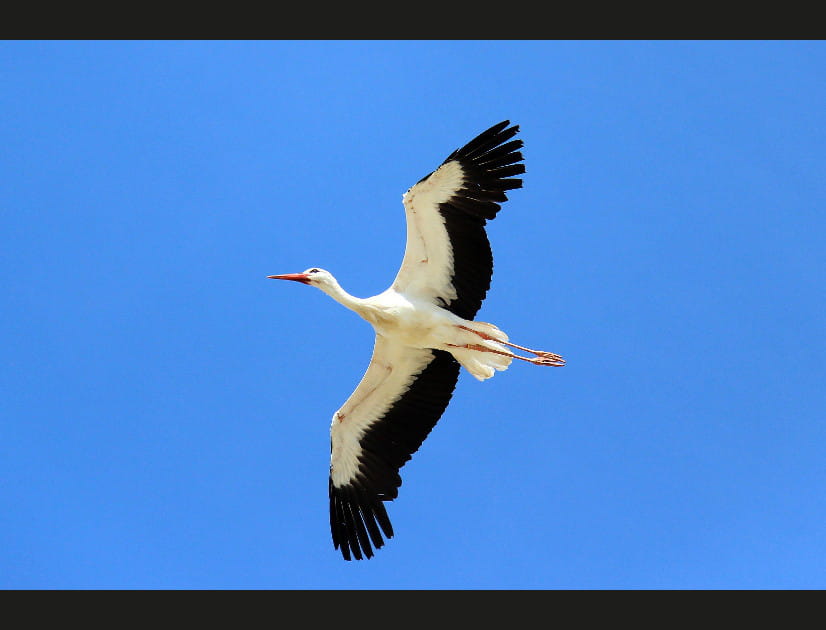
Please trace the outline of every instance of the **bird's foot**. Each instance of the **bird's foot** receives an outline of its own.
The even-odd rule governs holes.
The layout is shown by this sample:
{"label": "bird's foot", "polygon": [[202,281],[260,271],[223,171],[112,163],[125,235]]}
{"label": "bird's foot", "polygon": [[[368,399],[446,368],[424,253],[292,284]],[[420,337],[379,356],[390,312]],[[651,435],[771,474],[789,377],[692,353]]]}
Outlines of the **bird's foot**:
{"label": "bird's foot", "polygon": [[566,362],[564,358],[557,354],[543,351],[536,351],[537,356],[527,360],[536,365],[540,365],[561,367],[565,365]]}

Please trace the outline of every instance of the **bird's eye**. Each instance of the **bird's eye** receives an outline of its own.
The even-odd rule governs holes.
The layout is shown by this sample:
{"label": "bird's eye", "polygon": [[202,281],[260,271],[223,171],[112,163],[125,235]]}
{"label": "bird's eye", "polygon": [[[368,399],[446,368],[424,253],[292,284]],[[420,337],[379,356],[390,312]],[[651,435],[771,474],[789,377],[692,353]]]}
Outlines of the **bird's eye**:
{"label": "bird's eye", "polygon": [[308,273],[318,273],[320,270],[317,268],[312,268],[314,269],[310,269]]}

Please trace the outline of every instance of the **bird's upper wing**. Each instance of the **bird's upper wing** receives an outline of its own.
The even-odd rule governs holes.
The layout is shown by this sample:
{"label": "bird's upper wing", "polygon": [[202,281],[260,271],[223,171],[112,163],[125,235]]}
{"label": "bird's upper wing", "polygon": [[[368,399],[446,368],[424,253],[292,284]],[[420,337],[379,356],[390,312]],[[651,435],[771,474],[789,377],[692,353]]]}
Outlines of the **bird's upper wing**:
{"label": "bird's upper wing", "polygon": [[388,539],[394,534],[383,502],[395,499],[401,482],[399,470],[410,459],[438,421],[448,404],[457,382],[460,366],[450,353],[437,350],[408,348],[377,334],[370,364],[359,385],[341,408],[334,414],[331,427],[331,461],[329,482],[330,520],[333,543],[345,559],[371,557],[375,548],[383,547],[382,531]]}
{"label": "bird's upper wing", "polygon": [[492,127],[449,155],[439,167],[408,190],[403,197],[407,227],[406,249],[402,263],[392,286],[396,290],[428,299],[465,319],[473,319],[489,289],[493,266],[492,254],[485,230],[486,221],[494,218],[507,197],[505,191],[521,187],[522,179],[512,177],[525,172],[521,154],[522,140],[511,140],[520,128],[506,120]]}

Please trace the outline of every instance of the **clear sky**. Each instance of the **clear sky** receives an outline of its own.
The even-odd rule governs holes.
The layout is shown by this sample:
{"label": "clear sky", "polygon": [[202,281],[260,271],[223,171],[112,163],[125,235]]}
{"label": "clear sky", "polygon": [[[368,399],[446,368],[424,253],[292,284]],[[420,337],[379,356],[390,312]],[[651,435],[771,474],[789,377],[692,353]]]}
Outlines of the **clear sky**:
{"label": "clear sky", "polygon": [[[546,589],[569,588],[826,588],[826,45],[822,42],[342,41],[206,42],[0,42],[0,508],[0,588]],[[563,369],[517,364],[482,384],[464,372],[443,418],[404,470],[399,499],[387,505],[397,535],[369,561],[345,563],[330,541],[327,490],[330,417],[360,380],[373,348],[371,326],[314,289],[264,278],[317,266],[330,269],[349,292],[365,298],[388,287],[405,250],[402,194],[457,147],[504,118],[520,125],[527,173],[489,229],[496,264],[492,287],[478,318],[498,324],[517,343],[558,352],[569,361]]]}

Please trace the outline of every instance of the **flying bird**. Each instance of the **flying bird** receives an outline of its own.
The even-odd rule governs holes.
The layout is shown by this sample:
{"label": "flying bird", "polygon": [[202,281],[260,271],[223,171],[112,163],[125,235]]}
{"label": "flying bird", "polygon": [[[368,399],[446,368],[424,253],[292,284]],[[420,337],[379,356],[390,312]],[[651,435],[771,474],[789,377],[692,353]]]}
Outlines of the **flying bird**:
{"label": "flying bird", "polygon": [[[452,396],[462,366],[481,382],[508,368],[514,358],[540,366],[561,366],[566,363],[560,355],[512,344],[505,333],[493,324],[473,320],[490,286],[494,261],[485,228],[487,221],[495,218],[508,190],[522,187],[522,180],[514,176],[524,173],[521,139],[513,139],[520,129],[506,120],[491,127],[449,155],[440,166],[409,189],[402,197],[407,227],[405,255],[391,287],[376,296],[358,299],[345,291],[330,272],[314,267],[300,273],[267,276],[273,279],[290,280],[316,287],[372,324],[376,335],[370,364],[355,390],[332,418],[329,505],[332,541],[345,560],[370,558],[394,532],[383,502],[395,500],[402,482],[399,471],[421,445],[444,412]],[[531,356],[515,354],[515,349]]]}

